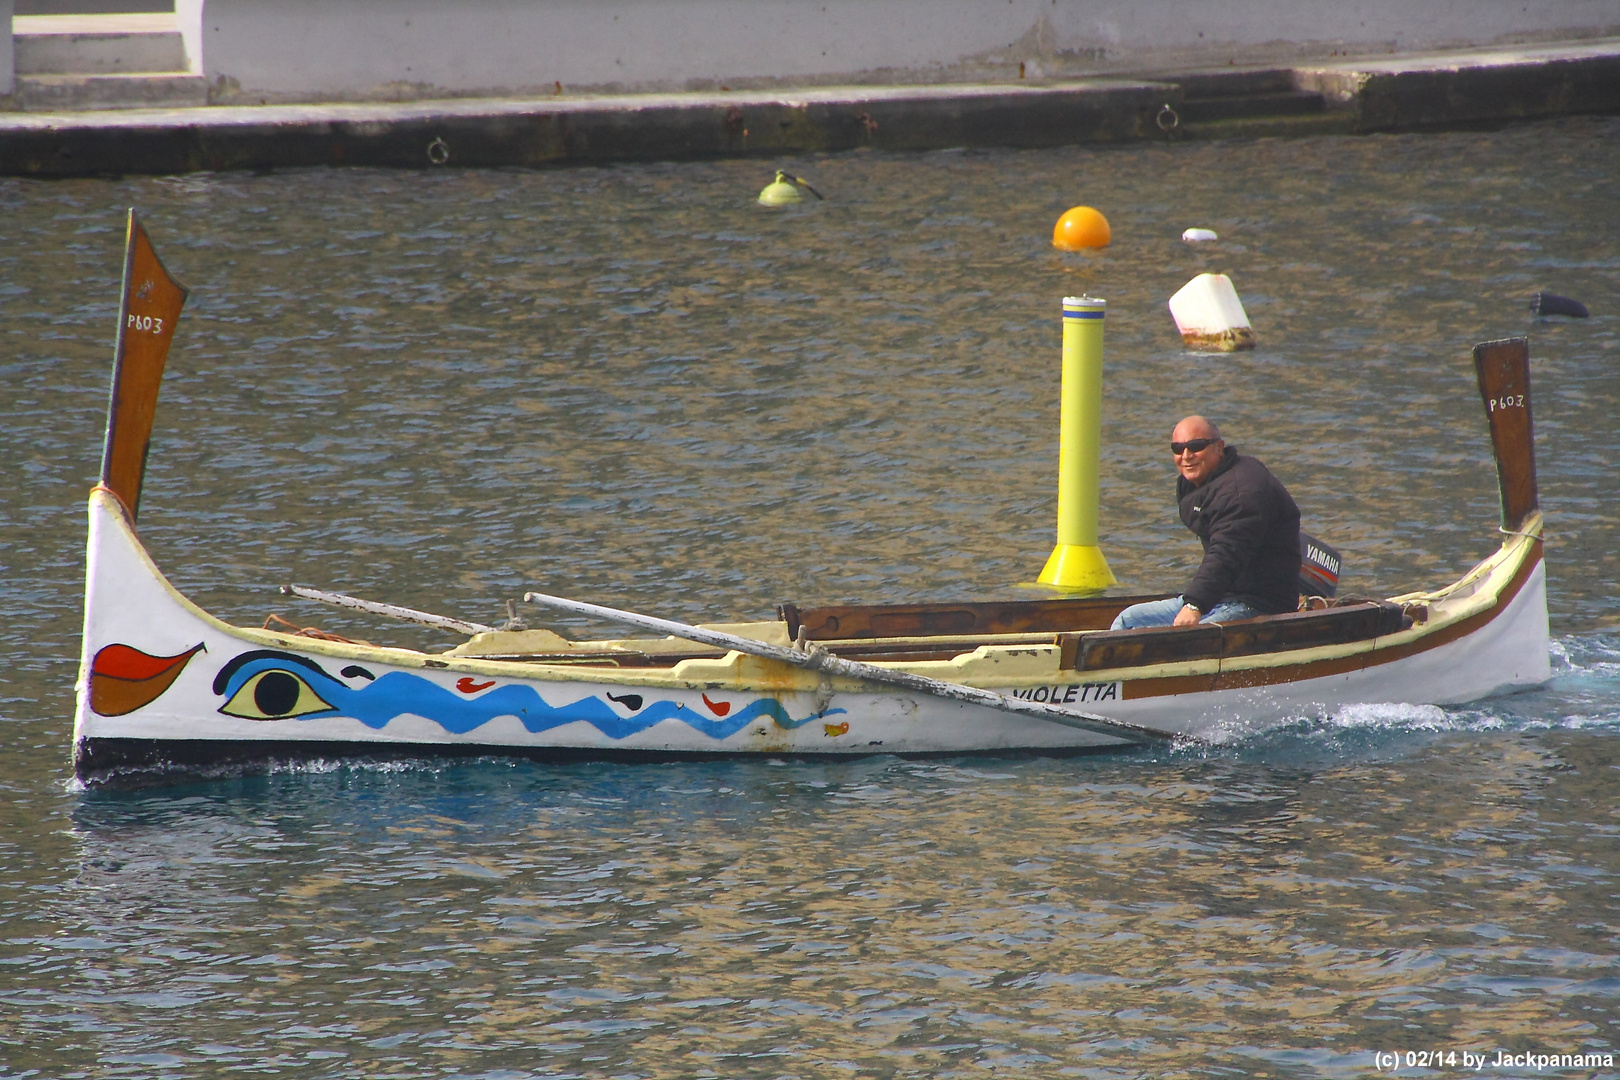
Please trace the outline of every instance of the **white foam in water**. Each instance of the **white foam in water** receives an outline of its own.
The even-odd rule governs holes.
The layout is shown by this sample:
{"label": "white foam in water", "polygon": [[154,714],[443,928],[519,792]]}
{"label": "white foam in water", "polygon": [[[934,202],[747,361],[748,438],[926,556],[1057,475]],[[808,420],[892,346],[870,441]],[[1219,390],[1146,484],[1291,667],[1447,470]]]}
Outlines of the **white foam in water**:
{"label": "white foam in water", "polygon": [[343,771],[353,771],[386,774],[419,772],[433,774],[442,772],[448,762],[473,760],[482,762],[493,759],[477,758],[447,758],[404,756],[397,758],[374,758],[356,757],[275,759],[250,770],[263,772],[270,775],[283,774],[321,775]]}
{"label": "white foam in water", "polygon": [[1295,716],[1276,725],[1257,725],[1238,718],[1224,722],[1203,736],[1205,742],[1218,746],[1242,743],[1256,737],[1264,739],[1288,732],[1310,738],[1346,730],[1435,731],[1498,726],[1500,721],[1491,720],[1483,725],[1469,723],[1437,706],[1401,703],[1354,703],[1331,709],[1324,705]]}
{"label": "white foam in water", "polygon": [[1341,728],[1388,728],[1402,730],[1454,730],[1460,726],[1456,719],[1438,706],[1400,703],[1356,703],[1339,707],[1330,718],[1330,723]]}
{"label": "white foam in water", "polygon": [[1565,716],[1558,723],[1558,727],[1574,730],[1593,729],[1612,729],[1620,718],[1614,714],[1592,715],[1573,713]]}
{"label": "white foam in water", "polygon": [[1555,678],[1570,674],[1612,678],[1620,677],[1620,653],[1610,641],[1597,637],[1573,636],[1553,641],[1550,646]]}
{"label": "white foam in water", "polygon": [[1602,632],[1570,635],[1551,641],[1552,678],[1544,688],[1519,698],[1507,708],[1528,713],[1531,726],[1559,727],[1570,729],[1613,729],[1620,725],[1620,714],[1615,705],[1620,693],[1620,652],[1611,629]]}

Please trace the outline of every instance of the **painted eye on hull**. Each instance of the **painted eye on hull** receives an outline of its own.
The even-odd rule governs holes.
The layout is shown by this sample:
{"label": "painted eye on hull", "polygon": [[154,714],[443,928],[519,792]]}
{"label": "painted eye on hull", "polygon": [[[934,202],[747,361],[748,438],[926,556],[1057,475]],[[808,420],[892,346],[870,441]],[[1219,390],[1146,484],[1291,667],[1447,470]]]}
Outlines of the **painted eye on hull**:
{"label": "painted eye on hull", "polygon": [[297,717],[334,709],[301,676],[286,670],[273,668],[258,673],[247,680],[219,709],[220,713],[245,719],[264,720]]}

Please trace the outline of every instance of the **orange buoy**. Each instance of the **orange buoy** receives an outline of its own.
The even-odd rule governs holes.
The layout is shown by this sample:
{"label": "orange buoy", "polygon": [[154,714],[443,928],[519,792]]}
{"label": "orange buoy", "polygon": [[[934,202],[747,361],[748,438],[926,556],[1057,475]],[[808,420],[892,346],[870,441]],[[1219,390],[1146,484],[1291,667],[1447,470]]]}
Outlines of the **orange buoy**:
{"label": "orange buoy", "polygon": [[1111,242],[1111,229],[1105,217],[1098,211],[1088,206],[1076,206],[1064,213],[1056,223],[1053,233],[1053,245],[1061,250],[1076,251],[1106,247]]}

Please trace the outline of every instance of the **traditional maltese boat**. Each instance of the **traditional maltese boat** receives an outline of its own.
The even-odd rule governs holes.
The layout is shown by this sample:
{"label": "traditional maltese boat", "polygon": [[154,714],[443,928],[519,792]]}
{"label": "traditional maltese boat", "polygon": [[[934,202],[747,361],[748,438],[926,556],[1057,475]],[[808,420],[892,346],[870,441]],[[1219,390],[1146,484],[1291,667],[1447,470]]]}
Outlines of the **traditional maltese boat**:
{"label": "traditional maltese boat", "polygon": [[1351,703],[1461,703],[1545,681],[1550,675],[1542,532],[1534,466],[1527,344],[1522,338],[1482,343],[1473,352],[1502,493],[1501,546],[1457,580],[1439,588],[1220,625],[1112,631],[1107,626],[1125,605],[1154,597],[1120,596],[993,602],[779,608],[776,620],[694,626],[532,592],[527,599],[551,608],[590,613],[639,628],[640,636],[578,641],[547,629],[495,628],[297,587],[283,591],[463,631],[465,643],[437,654],[224,623],[196,606],[169,583],[143,547],[135,526],[162,369],[187,291],[168,275],[134,213],[130,220],[111,402],[100,481],[90,493],[85,616],[75,731],[75,771],[88,782],[139,778],[157,770],[287,758],[422,753],[555,757],[662,758],[723,754],[816,756],[1090,750],[1166,741],[1219,741],[1293,717],[1321,716]]}

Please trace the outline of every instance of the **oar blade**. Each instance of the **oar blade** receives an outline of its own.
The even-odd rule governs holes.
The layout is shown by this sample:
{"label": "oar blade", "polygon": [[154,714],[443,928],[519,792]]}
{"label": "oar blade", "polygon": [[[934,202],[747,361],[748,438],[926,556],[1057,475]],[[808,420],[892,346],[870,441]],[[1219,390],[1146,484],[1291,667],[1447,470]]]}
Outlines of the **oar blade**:
{"label": "oar blade", "polygon": [[113,378],[100,482],[122,502],[133,520],[137,512],[161,379],[178,318],[189,290],[167,272],[136,212],[129,211],[123,285]]}

